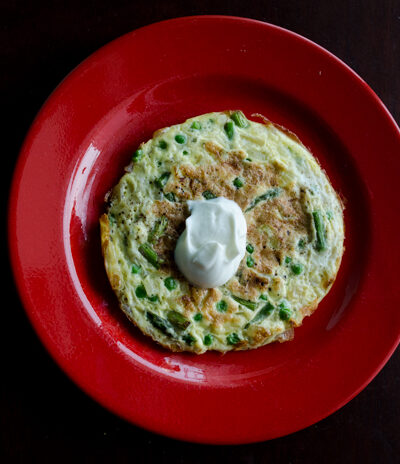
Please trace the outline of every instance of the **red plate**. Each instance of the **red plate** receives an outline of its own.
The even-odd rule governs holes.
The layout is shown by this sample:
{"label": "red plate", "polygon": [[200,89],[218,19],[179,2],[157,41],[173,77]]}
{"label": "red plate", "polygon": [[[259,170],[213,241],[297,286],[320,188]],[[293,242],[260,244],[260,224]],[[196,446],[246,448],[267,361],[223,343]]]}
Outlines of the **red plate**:
{"label": "red plate", "polygon": [[[400,134],[397,125],[376,95],[351,69],[321,47],[287,30],[249,19],[204,16],[177,19],[158,23],[123,36],[88,58],[61,83],[39,113],[25,141],[15,173],[11,196],[9,226],[11,255],[15,277],[26,311],[45,346],[63,369],[83,389],[111,411],[147,429],[176,438],[207,443],[249,443],[281,436],[308,426],[337,410],[364,388],[385,364],[400,340],[400,287],[397,283],[400,258],[398,242],[399,218],[398,173],[400,169]],[[100,250],[98,218],[103,209],[103,196],[121,176],[133,150],[158,128],[178,123],[199,113],[240,108],[248,115],[257,111],[298,134],[318,159],[346,201],[346,252],[336,283],[315,314],[296,330],[294,341],[245,352],[206,355],[174,354],[159,347],[128,323],[120,311],[104,272]]]}

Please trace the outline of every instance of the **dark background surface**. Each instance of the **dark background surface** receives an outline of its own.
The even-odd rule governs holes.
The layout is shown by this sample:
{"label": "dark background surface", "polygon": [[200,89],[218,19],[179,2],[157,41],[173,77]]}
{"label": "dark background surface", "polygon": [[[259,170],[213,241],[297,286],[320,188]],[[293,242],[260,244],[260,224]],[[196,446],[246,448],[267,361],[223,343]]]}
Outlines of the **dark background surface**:
{"label": "dark background surface", "polygon": [[[212,463],[216,462],[249,463],[400,463],[400,353],[398,349],[383,370],[364,391],[339,411],[315,425],[289,436],[259,444],[235,446],[205,446],[171,440],[145,431],[127,423],[106,411],[77,388],[60,370],[41,345],[27,320],[8,271],[3,294],[12,296],[8,302],[3,297],[1,325],[2,368],[4,375],[1,384],[1,450],[6,462],[85,462]],[[222,2],[205,0],[167,1],[41,1],[35,2],[2,0],[0,4],[1,108],[5,120],[2,125],[2,195],[5,213],[11,177],[21,143],[35,115],[47,97],[65,75],[90,54],[111,40],[133,29],[167,18],[198,14],[224,14],[249,17],[277,24],[305,36],[326,48],[351,66],[378,94],[399,123],[400,115],[400,2],[395,0],[343,1],[304,1],[274,0],[266,2],[235,0]],[[7,249],[3,246],[3,263],[7,263]],[[4,218],[2,244],[6,243]]]}

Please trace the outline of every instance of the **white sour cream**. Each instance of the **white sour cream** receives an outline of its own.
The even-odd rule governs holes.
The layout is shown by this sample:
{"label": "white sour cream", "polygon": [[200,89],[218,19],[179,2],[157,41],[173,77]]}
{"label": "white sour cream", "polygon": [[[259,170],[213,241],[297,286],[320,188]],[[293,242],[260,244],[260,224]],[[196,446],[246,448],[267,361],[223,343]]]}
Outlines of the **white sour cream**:
{"label": "white sour cream", "polygon": [[213,288],[224,284],[235,274],[241,261],[245,254],[247,226],[243,213],[239,206],[234,201],[221,197],[210,200],[187,201],[191,214],[186,220],[186,228],[179,238],[175,250],[175,262],[188,281],[197,286],[204,288]]}

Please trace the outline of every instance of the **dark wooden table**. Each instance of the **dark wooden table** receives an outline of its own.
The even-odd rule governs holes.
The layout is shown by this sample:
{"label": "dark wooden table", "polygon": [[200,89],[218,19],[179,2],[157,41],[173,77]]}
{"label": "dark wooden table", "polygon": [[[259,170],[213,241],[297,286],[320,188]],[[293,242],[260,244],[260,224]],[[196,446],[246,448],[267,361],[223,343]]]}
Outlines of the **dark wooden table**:
{"label": "dark wooden table", "polygon": [[[317,424],[295,434],[268,442],[250,445],[222,447],[197,445],[175,441],[155,435],[131,425],[109,413],[79,390],[56,365],[41,345],[27,320],[8,271],[4,282],[1,327],[3,381],[1,385],[1,447],[5,462],[44,462],[59,463],[70,462],[227,463],[396,463],[400,463],[400,351],[396,352],[382,371],[364,391],[339,411]],[[400,4],[398,0],[333,1],[329,0],[273,0],[267,1],[233,0],[222,2],[214,0],[181,1],[87,0],[60,1],[40,0],[36,2],[3,0],[0,5],[1,31],[1,111],[6,118],[2,125],[2,188],[5,207],[12,173],[21,143],[36,113],[46,98],[66,74],[90,54],[111,40],[133,29],[167,18],[198,14],[224,14],[249,17],[277,24],[303,35],[325,47],[343,60],[365,79],[383,101],[396,119],[400,121]],[[3,246],[3,263],[7,267],[7,248]],[[2,244],[6,243],[5,220],[2,229]],[[376,308],[384,314],[386,308]]]}

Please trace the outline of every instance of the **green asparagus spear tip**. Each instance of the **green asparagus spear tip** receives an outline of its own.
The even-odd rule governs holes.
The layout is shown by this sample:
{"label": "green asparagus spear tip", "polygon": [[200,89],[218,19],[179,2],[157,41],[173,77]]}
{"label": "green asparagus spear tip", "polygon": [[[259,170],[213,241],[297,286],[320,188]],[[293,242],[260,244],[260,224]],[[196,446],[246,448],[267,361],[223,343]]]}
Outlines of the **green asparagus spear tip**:
{"label": "green asparagus spear tip", "polygon": [[148,238],[148,243],[153,244],[162,236],[166,229],[168,224],[168,219],[164,216],[162,216],[156,223],[153,228],[150,232]]}

